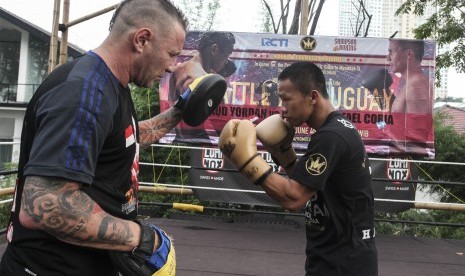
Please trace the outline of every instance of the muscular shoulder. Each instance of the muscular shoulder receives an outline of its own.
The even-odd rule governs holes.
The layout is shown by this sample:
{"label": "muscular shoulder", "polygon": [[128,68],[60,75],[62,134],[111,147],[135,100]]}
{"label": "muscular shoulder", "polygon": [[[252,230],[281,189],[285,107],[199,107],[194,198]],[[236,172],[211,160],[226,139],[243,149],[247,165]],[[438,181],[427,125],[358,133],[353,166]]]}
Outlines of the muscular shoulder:
{"label": "muscular shoulder", "polygon": [[430,92],[432,88],[432,85],[428,77],[422,73],[416,73],[418,74],[413,74],[409,75],[407,80],[406,81],[406,89],[408,94],[413,95],[420,98],[429,98]]}

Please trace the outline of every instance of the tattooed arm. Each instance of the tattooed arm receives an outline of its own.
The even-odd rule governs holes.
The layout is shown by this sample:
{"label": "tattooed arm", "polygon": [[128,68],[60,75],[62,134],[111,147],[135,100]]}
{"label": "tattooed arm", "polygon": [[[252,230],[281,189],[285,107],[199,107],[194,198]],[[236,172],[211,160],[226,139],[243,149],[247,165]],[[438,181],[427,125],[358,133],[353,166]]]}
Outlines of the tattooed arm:
{"label": "tattooed arm", "polygon": [[[42,230],[64,242],[77,245],[103,249],[130,251],[140,243],[140,226],[134,222],[117,218],[107,213],[81,189],[81,184],[60,179],[44,177],[28,176],[25,180],[19,217],[21,223],[24,227]],[[155,249],[159,246],[159,240],[155,234]]]}
{"label": "tattooed arm", "polygon": [[180,109],[173,107],[160,114],[147,120],[139,121],[140,141],[141,147],[147,147],[156,142],[160,139],[173,128],[182,120],[182,113]]}

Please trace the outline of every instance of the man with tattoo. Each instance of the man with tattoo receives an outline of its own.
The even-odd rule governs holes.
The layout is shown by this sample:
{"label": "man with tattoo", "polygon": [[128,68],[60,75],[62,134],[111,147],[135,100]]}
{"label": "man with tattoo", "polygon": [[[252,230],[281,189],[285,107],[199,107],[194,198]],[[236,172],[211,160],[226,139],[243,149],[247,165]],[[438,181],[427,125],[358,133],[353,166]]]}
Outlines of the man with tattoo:
{"label": "man with tattoo", "polygon": [[[7,234],[8,246],[1,260],[0,275],[61,275],[118,275],[117,269],[108,252],[127,252],[140,253],[144,248],[148,253],[147,263],[155,270],[161,269],[160,263],[155,260],[160,255],[162,265],[170,261],[170,256],[174,250],[166,234],[155,226],[136,221],[139,161],[139,146],[147,146],[155,142],[182,120],[182,110],[174,107],[153,118],[137,123],[128,83],[143,87],[152,87],[153,83],[160,80],[166,71],[174,71],[175,58],[182,50],[185,38],[187,22],[182,13],[168,0],[125,0],[117,8],[110,23],[110,33],[100,46],[73,61],[59,67],[48,76],[36,91],[27,108],[22,133],[18,180]],[[173,271],[162,275],[172,275]]]}

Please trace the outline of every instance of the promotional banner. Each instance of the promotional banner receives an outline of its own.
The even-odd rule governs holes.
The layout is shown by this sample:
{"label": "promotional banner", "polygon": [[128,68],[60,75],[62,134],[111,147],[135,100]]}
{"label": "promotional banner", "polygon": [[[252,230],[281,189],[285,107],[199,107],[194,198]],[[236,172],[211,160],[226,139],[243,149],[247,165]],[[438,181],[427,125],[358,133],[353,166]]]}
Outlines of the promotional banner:
{"label": "promotional banner", "polygon": [[[265,118],[280,111],[280,100],[277,94],[277,77],[282,70],[293,62],[302,61],[311,61],[318,65],[325,74],[328,93],[334,107],[354,122],[363,140],[369,154],[388,156],[405,155],[421,157],[434,158],[434,137],[432,111],[432,104],[434,99],[435,45],[433,41],[392,39],[382,38],[359,38],[243,33],[227,33],[228,42],[233,38],[232,52],[210,47],[212,54],[216,49],[222,56],[224,67],[218,71],[229,71],[224,74],[227,84],[227,90],[221,103],[211,116],[201,125],[194,127],[181,123],[159,142],[166,143],[179,142],[208,145],[217,145],[218,137],[225,123],[233,118],[254,120],[257,124]],[[190,32],[187,36],[184,49],[178,61],[187,61],[194,57],[203,61],[208,59],[198,54],[213,40],[204,38],[212,33]],[[160,103],[161,111],[168,109],[177,99],[180,93],[174,91],[170,73],[160,82]],[[296,134],[293,145],[297,151],[306,149],[313,130],[305,125],[296,128]],[[209,59],[210,72],[213,62],[214,54]]]}
{"label": "promotional banner", "polygon": [[[200,150],[196,149],[191,151],[190,185],[207,188],[197,189],[193,188],[195,195],[201,200],[217,202],[224,202],[248,205],[271,206],[277,207],[280,206],[267,195],[263,193],[261,188],[256,186],[252,183],[235,168],[224,156],[219,149],[204,149]],[[275,165],[272,160],[270,154],[262,152],[261,155],[272,167],[274,172],[281,173],[282,168]],[[253,192],[244,192],[238,190],[245,190]]]}
{"label": "promotional banner", "polygon": [[386,161],[372,160],[370,162],[372,169],[372,177],[376,179],[385,179],[388,181],[373,181],[374,198],[379,199],[375,201],[375,210],[383,212],[401,212],[414,207],[414,203],[395,202],[396,200],[409,201],[414,201],[416,192],[416,183],[405,182],[404,181],[418,180],[418,169],[410,162],[408,162],[408,158],[404,157],[405,158],[391,158]]}
{"label": "promotional banner", "polygon": [[[247,205],[270,206],[278,207],[279,205],[266,194],[257,192],[264,191],[246,179],[224,156],[219,149],[206,149],[201,150],[197,149],[191,150],[190,185],[200,187],[198,188],[192,188],[196,196],[202,201],[224,202]],[[389,181],[373,181],[373,189],[375,200],[375,210],[382,212],[401,212],[413,207],[413,203],[396,202],[396,200],[404,200],[411,201],[415,200],[416,187],[416,183],[406,183],[401,181],[418,179],[418,170],[405,158],[394,158],[387,161],[373,160],[370,161],[372,169],[372,177],[376,179],[385,179]],[[260,152],[261,156],[270,164],[274,172],[284,174],[284,171],[273,162],[269,153],[265,152]]]}

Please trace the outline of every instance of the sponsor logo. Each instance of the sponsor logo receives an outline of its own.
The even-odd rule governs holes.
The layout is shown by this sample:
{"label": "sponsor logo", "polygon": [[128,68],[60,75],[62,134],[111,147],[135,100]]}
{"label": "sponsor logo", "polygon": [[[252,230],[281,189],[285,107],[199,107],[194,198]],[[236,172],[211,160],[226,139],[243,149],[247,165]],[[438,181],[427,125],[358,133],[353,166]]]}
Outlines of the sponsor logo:
{"label": "sponsor logo", "polygon": [[278,38],[262,38],[261,41],[261,46],[270,47],[288,47],[288,39]]}
{"label": "sponsor logo", "polygon": [[409,180],[410,178],[410,163],[406,160],[400,159],[396,158],[398,159],[391,159],[385,163],[387,167],[386,170],[386,177],[391,180],[396,181],[395,184],[400,184],[402,183],[398,181],[400,180]]}
{"label": "sponsor logo", "polygon": [[300,44],[301,48],[306,51],[313,51],[316,47],[317,44],[316,41],[313,37],[308,36],[301,38]]}
{"label": "sponsor logo", "polygon": [[326,158],[321,154],[317,153],[310,155],[306,163],[306,168],[308,173],[312,175],[319,175],[323,173],[326,170],[327,164]]}
{"label": "sponsor logo", "polygon": [[336,38],[335,41],[333,48],[334,53],[335,52],[340,51],[351,51],[353,52],[357,50],[357,40],[355,39],[348,39]]}
{"label": "sponsor logo", "polygon": [[202,159],[201,163],[203,168],[209,169],[213,169],[212,170],[208,170],[209,173],[218,173],[218,171],[216,171],[224,168],[224,161],[222,152],[218,149],[204,149],[202,153]]}

